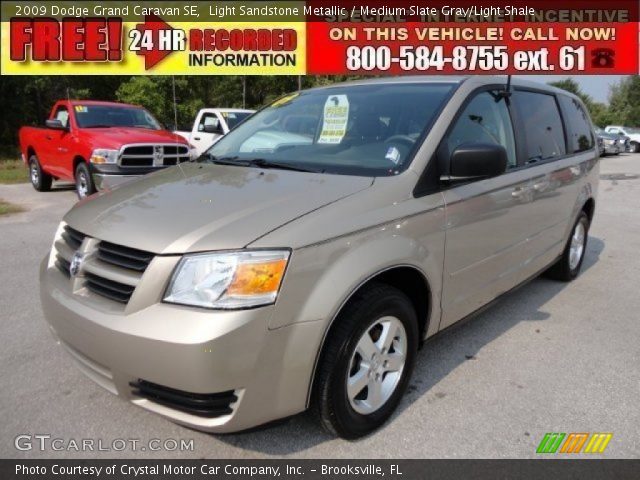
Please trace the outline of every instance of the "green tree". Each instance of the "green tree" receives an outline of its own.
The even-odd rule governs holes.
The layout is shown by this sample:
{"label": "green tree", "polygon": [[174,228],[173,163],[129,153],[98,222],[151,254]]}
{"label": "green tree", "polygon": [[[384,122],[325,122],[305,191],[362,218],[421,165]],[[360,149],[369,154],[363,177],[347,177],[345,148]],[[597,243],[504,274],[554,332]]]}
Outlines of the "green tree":
{"label": "green tree", "polygon": [[619,84],[612,86],[609,98],[610,105],[609,109],[611,113],[611,123],[616,124],[634,127],[640,126],[640,91],[640,76],[634,75],[622,79]]}

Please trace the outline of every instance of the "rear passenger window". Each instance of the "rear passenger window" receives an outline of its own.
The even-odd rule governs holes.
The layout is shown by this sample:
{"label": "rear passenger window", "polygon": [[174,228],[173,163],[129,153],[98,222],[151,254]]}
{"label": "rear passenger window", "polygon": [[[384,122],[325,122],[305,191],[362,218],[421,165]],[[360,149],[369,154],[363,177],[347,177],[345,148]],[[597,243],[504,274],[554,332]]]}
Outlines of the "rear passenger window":
{"label": "rear passenger window", "polygon": [[594,146],[595,142],[589,117],[582,106],[579,101],[564,95],[560,95],[559,99],[565,118],[569,134],[569,153],[576,153],[591,150]]}
{"label": "rear passenger window", "polygon": [[507,153],[508,167],[516,166],[516,159],[514,135],[509,112],[505,100],[497,96],[495,92],[484,92],[475,96],[465,108],[449,135],[447,140],[448,152],[452,152],[459,146],[466,143],[488,143],[501,145],[505,147]]}
{"label": "rear passenger window", "polygon": [[537,92],[515,91],[512,97],[524,127],[524,134],[526,138],[527,152],[527,161],[532,162],[552,159],[566,154],[564,132],[560,113],[554,96]]}

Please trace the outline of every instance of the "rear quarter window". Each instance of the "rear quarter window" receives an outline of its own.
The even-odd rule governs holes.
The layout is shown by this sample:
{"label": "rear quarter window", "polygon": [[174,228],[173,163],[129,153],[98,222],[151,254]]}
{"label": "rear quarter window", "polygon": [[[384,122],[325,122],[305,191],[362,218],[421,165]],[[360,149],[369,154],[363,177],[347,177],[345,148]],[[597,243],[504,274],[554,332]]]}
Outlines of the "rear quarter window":
{"label": "rear quarter window", "polygon": [[549,94],[526,91],[515,91],[513,95],[513,102],[523,123],[527,150],[527,162],[544,161],[560,157],[566,154],[564,131],[560,112],[554,96]]}
{"label": "rear quarter window", "polygon": [[590,150],[594,147],[595,141],[592,130],[590,118],[581,103],[577,100],[564,95],[560,95],[559,100],[564,116],[568,131],[569,144],[568,145],[569,153],[577,153]]}

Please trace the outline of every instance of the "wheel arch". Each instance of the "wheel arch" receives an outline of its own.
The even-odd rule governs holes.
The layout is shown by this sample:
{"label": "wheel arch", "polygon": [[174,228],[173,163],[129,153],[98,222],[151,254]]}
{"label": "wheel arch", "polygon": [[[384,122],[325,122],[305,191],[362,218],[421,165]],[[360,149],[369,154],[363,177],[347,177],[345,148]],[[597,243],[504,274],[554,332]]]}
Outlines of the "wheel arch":
{"label": "wheel arch", "polygon": [[87,161],[84,157],[80,155],[76,155],[73,159],[73,177],[75,178],[76,169],[80,163],[86,163],[88,168],[88,166],[89,166]]}
{"label": "wheel arch", "polygon": [[590,223],[592,222],[595,211],[595,200],[593,197],[589,197],[583,205],[581,211],[584,211],[587,215]]}
{"label": "wheel arch", "polygon": [[383,283],[394,287],[405,293],[415,307],[418,320],[419,339],[422,343],[428,329],[432,315],[432,290],[426,274],[420,269],[414,265],[406,264],[397,264],[380,270],[369,276],[349,292],[342,302],[326,328],[317,352],[309,384],[307,396],[307,408],[310,404],[317,378],[317,372],[326,343],[337,323],[336,321],[342,311],[352,298],[360,291],[375,283]]}

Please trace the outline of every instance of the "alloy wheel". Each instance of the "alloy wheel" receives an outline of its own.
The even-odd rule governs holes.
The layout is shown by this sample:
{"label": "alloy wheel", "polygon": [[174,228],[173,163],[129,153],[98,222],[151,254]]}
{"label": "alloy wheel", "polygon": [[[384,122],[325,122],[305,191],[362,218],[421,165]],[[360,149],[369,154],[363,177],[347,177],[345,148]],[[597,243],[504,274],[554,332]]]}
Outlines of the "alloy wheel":
{"label": "alloy wheel", "polygon": [[576,269],[580,262],[584,253],[585,236],[586,232],[583,222],[578,222],[574,230],[572,237],[570,246],[569,259],[569,266],[571,270]]}
{"label": "alloy wheel", "polygon": [[408,339],[404,326],[398,318],[391,316],[387,316],[374,321],[357,342],[356,347],[352,355],[346,381],[346,390],[350,405],[357,412],[364,415],[372,413],[381,408],[393,394],[401,378],[406,360]]}

